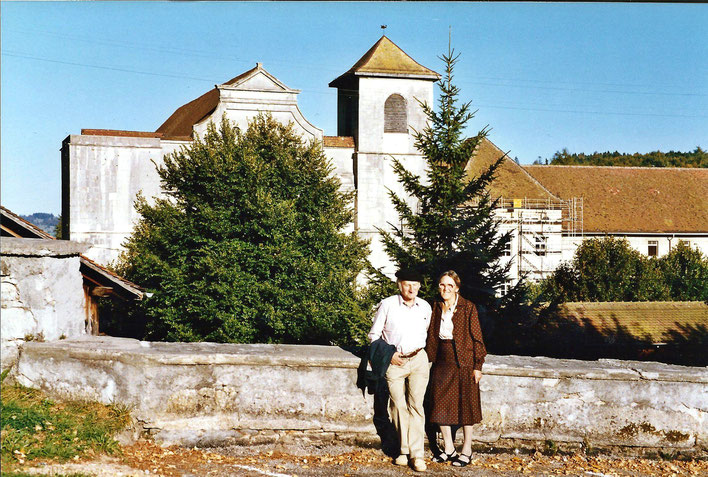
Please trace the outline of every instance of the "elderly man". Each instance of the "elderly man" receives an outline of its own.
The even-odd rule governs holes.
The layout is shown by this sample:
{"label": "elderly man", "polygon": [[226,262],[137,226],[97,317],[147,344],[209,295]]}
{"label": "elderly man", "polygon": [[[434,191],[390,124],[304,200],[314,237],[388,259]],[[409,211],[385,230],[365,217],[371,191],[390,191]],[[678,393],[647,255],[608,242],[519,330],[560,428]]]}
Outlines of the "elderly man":
{"label": "elderly man", "polygon": [[429,378],[429,361],[424,349],[431,316],[431,306],[424,300],[417,297],[421,281],[420,273],[409,270],[400,270],[396,275],[400,294],[389,297],[380,302],[368,337],[372,342],[380,338],[396,348],[385,376],[390,392],[390,414],[400,439],[400,455],[393,461],[397,465],[406,465],[410,463],[413,469],[421,472],[426,470],[424,459],[424,447],[425,423],[423,401]]}

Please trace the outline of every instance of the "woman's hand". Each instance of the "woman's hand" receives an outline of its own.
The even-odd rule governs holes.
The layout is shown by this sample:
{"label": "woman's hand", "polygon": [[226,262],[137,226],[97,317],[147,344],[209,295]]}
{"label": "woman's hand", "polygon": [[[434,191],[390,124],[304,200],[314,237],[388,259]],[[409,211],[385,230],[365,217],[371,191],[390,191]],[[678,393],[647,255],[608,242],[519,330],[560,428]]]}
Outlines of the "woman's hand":
{"label": "woman's hand", "polygon": [[402,353],[398,352],[395,352],[392,357],[391,360],[391,364],[398,366],[400,366],[404,364],[404,360],[400,357]]}
{"label": "woman's hand", "polygon": [[482,377],[482,372],[479,370],[474,370],[473,373],[474,380],[477,385],[480,381]]}

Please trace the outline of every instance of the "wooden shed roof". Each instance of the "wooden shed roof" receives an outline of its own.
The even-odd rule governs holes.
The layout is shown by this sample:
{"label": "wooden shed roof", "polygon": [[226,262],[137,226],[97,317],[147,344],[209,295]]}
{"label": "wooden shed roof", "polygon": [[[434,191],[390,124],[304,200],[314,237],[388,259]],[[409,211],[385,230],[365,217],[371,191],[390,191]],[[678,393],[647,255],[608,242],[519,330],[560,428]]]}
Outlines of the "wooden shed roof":
{"label": "wooden shed roof", "polygon": [[[80,271],[86,281],[98,286],[111,288],[119,297],[139,300],[143,298],[144,290],[139,286],[91,260],[82,254],[80,258]],[[23,219],[5,207],[0,206],[0,223],[3,236],[31,239],[56,239],[54,237],[33,224]]]}

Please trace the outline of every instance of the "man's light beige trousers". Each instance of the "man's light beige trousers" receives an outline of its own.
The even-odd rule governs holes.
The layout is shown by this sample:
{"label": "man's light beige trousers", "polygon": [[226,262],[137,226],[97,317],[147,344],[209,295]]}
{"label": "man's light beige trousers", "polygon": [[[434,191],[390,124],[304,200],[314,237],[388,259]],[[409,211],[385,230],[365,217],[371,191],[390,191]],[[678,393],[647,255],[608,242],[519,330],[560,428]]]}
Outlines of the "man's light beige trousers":
{"label": "man's light beige trousers", "polygon": [[408,454],[410,458],[424,457],[425,421],[423,403],[429,377],[429,362],[426,354],[424,349],[410,359],[404,359],[404,364],[400,366],[391,364],[388,369],[386,375],[390,396],[389,412],[393,423],[399,435],[401,454]]}

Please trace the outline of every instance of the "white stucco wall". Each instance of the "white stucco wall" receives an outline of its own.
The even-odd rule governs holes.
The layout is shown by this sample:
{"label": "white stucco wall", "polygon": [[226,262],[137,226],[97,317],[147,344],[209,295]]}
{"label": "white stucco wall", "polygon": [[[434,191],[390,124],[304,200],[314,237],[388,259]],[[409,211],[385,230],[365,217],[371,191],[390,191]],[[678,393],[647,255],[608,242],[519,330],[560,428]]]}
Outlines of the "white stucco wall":
{"label": "white stucco wall", "polygon": [[93,246],[85,255],[104,265],[116,259],[120,253],[121,245],[131,232],[138,217],[134,207],[135,198],[140,190],[147,199],[161,195],[160,181],[156,171],[156,164],[162,164],[164,155],[172,152],[189,143],[180,141],[165,141],[158,138],[123,137],[83,135],[70,135],[64,146],[68,151],[68,163],[62,166],[68,168],[68,182],[61,186],[69,189],[69,223],[71,240],[88,243]]}
{"label": "white stucco wall", "polygon": [[224,115],[233,123],[244,131],[248,126],[248,122],[262,112],[270,112],[274,119],[284,124],[292,123],[295,130],[306,142],[313,141],[322,141],[323,131],[307,121],[300,111],[297,102],[297,91],[291,90],[274,90],[274,85],[259,82],[253,89],[246,90],[225,85],[219,86],[220,100],[218,105],[214,112],[194,126],[195,133],[201,137],[205,134],[208,124],[212,121],[218,125]]}
{"label": "white stucco wall", "polygon": [[421,131],[426,123],[427,119],[417,100],[433,105],[433,82],[425,80],[396,78],[379,78],[361,77],[359,81],[359,114],[358,149],[360,153],[417,154],[412,134],[384,133],[384,105],[387,98],[393,94],[400,94],[406,101],[409,128]]}
{"label": "white stucco wall", "polygon": [[688,242],[692,248],[696,248],[702,252],[704,256],[708,256],[708,233],[704,234],[666,234],[662,235],[658,234],[645,235],[639,234],[588,234],[580,236],[570,237],[563,237],[564,245],[562,261],[572,261],[574,253],[582,241],[586,239],[599,238],[610,236],[617,238],[625,238],[634,249],[635,249],[647,257],[650,241],[656,241],[658,246],[658,257],[664,256],[681,241]]}
{"label": "white stucco wall", "polygon": [[342,189],[348,192],[355,190],[354,167],[354,156],[355,152],[354,148],[330,147],[324,147],[324,155],[329,158],[334,168],[334,173],[340,180],[342,184]]}
{"label": "white stucco wall", "polygon": [[[386,230],[391,230],[390,224],[400,225],[400,219],[389,197],[389,189],[402,197],[406,196],[392,168],[393,156],[399,160],[413,173],[425,178],[425,161],[415,147],[415,140],[412,133],[414,129],[420,131],[425,127],[427,119],[417,100],[433,104],[433,82],[419,79],[362,77],[359,80],[359,125],[355,175],[357,184],[357,229],[361,236],[371,241],[371,248],[370,260],[375,267],[383,269],[384,273],[393,276],[396,270],[384,250],[376,226]],[[399,94],[406,100],[409,133],[384,133],[384,104],[391,94]],[[414,201],[408,203],[415,209],[416,205]]]}

